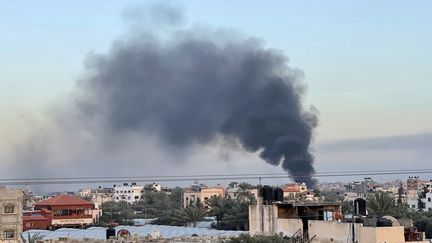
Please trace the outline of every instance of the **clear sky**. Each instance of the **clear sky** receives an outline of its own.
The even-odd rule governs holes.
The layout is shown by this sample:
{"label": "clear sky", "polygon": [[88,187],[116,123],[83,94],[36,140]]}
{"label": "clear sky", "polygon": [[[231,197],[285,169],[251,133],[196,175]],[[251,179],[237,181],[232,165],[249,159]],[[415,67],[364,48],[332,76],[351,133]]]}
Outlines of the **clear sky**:
{"label": "clear sky", "polygon": [[[303,70],[307,87],[306,104],[315,106],[320,112],[320,124],[317,130],[316,144],[348,139],[425,134],[432,132],[432,26],[432,1],[398,1],[394,0],[380,1],[233,1],[211,1],[189,0],[173,2],[183,8],[187,24],[206,25],[239,31],[245,35],[259,37],[269,47],[283,50],[290,59],[290,65]],[[37,114],[74,88],[75,82],[83,72],[83,60],[89,52],[103,53],[107,51],[113,41],[126,31],[127,26],[122,16],[124,9],[142,2],[138,1],[3,1],[0,8],[0,135],[0,146],[7,144],[21,134],[20,121],[30,119],[28,114]]]}

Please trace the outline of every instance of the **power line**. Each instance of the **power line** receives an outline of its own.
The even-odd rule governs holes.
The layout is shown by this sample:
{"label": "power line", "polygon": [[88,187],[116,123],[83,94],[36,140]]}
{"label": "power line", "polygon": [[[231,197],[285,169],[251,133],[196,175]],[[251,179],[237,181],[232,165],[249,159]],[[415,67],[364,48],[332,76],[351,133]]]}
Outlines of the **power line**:
{"label": "power line", "polygon": [[[98,183],[102,184],[111,183],[123,183],[124,181],[143,182],[169,182],[190,181],[197,180],[201,181],[228,180],[248,180],[261,178],[266,179],[294,178],[296,177],[309,176],[306,174],[300,173],[288,175],[287,173],[254,173],[250,174],[219,174],[207,175],[203,174],[193,175],[175,175],[167,176],[169,175],[155,176],[139,176],[133,177],[127,176],[123,177],[119,176],[113,177],[105,177],[101,176],[97,177],[80,177],[58,178],[47,178],[13,179],[0,179],[0,185],[43,185],[66,184],[94,184]],[[317,173],[312,177],[342,177],[361,176],[384,175],[418,174],[425,174],[432,173],[432,169],[418,169],[414,170],[392,170],[370,171],[344,171],[322,172]]]}
{"label": "power line", "polygon": [[[226,174],[202,174],[180,175],[159,175],[129,176],[99,176],[77,177],[56,177],[34,178],[0,178],[0,182],[3,181],[37,181],[60,180],[82,180],[115,179],[124,179],[128,180],[139,179],[145,179],[184,178],[207,177],[223,177],[230,176],[234,177],[253,176],[281,176],[296,177],[309,176],[309,173],[289,173],[285,172],[283,173],[248,173]],[[341,174],[341,176],[350,175],[367,175],[371,174],[378,175],[391,173],[394,174],[403,173],[401,174],[418,173],[432,173],[432,169],[406,169],[402,170],[364,170],[342,171],[327,171],[317,172],[313,174],[313,177],[322,177],[333,176]]]}

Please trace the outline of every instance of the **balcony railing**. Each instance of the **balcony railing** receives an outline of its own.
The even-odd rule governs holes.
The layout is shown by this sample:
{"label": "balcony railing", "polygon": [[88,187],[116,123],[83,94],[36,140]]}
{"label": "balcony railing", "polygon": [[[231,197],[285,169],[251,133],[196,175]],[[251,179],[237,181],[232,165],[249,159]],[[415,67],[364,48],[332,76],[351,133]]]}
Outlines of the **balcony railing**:
{"label": "balcony railing", "polygon": [[58,216],[53,216],[53,219],[79,219],[88,218],[92,218],[92,215],[60,215]]}

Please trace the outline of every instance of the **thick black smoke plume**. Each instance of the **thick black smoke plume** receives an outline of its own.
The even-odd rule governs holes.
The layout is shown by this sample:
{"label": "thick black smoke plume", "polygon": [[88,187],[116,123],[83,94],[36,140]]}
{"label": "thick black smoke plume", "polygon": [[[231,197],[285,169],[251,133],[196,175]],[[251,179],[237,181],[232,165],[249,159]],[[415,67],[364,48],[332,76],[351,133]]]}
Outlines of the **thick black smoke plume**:
{"label": "thick black smoke plume", "polygon": [[287,66],[287,58],[281,51],[265,48],[259,41],[252,39],[228,38],[218,41],[216,35],[190,30],[175,31],[171,36],[158,39],[148,35],[134,36],[116,43],[109,54],[90,57],[88,63],[88,76],[81,81],[79,87],[82,95],[77,102],[86,115],[102,118],[114,132],[132,132],[156,135],[168,144],[179,146],[186,146],[197,143],[206,144],[218,137],[237,141],[245,149],[251,152],[260,151],[261,158],[272,165],[278,165],[282,162],[283,169],[287,171],[298,181],[313,185],[315,181],[310,177],[314,174],[313,157],[309,151],[313,130],[317,122],[316,116],[312,113],[304,110],[301,103],[302,87],[298,80],[301,72]]}

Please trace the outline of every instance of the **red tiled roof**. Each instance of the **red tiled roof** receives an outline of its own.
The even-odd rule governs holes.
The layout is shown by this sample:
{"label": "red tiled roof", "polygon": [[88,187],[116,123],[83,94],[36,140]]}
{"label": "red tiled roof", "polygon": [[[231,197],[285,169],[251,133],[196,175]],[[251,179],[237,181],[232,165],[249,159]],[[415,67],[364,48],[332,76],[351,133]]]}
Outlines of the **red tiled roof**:
{"label": "red tiled roof", "polygon": [[58,195],[60,196],[53,197],[49,199],[37,202],[35,206],[61,206],[80,205],[93,205],[93,203],[89,201],[84,200],[73,196],[65,195]]}
{"label": "red tiled roof", "polygon": [[299,192],[301,191],[297,188],[289,187],[285,187],[284,189],[283,187],[283,192]]}

